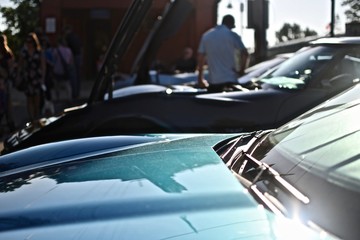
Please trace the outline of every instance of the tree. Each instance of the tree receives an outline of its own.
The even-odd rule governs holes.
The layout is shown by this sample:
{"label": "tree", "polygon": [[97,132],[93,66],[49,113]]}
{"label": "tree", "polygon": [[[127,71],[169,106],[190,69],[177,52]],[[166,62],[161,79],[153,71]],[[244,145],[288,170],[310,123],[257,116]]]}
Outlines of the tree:
{"label": "tree", "polygon": [[317,35],[317,32],[313,30],[311,30],[308,28],[307,28],[302,32],[304,33],[304,37],[315,36]]}
{"label": "tree", "polygon": [[345,11],[345,14],[347,18],[350,22],[360,22],[360,4],[359,0],[343,0],[341,4],[343,6],[347,6],[350,8]]}
{"label": "tree", "polygon": [[4,18],[4,22],[7,26],[7,28],[4,32],[7,36],[9,40],[9,44],[12,49],[20,49],[22,45],[24,40],[29,32],[34,32],[39,26],[39,14],[40,4],[41,0],[9,0],[13,3],[13,7],[0,7],[0,12]]}
{"label": "tree", "polygon": [[294,23],[294,24],[285,23],[281,29],[277,32],[275,33],[277,38],[279,42],[285,42],[291,40],[297,39],[309,36],[313,36],[317,35],[317,32],[309,29],[310,28],[307,28],[304,30],[301,29],[300,25]]}

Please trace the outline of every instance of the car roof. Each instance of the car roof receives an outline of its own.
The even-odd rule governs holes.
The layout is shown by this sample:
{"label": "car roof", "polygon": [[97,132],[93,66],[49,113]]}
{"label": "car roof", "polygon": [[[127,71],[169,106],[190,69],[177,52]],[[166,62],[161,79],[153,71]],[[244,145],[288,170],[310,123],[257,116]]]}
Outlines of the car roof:
{"label": "car roof", "polygon": [[352,44],[360,44],[360,37],[353,37],[347,36],[349,37],[332,37],[320,38],[316,40],[310,42],[311,45],[316,45],[333,44],[337,44],[342,45],[347,44],[345,45]]}

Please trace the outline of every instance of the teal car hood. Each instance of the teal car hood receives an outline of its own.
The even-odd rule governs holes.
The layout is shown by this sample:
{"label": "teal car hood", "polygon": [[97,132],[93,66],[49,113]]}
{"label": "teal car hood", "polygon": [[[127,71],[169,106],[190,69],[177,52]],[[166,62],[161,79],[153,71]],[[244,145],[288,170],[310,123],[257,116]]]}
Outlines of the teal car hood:
{"label": "teal car hood", "polygon": [[232,174],[212,148],[213,144],[225,138],[220,135],[199,135],[190,137],[170,137],[163,140],[64,162],[49,164],[3,175],[0,179],[0,239],[211,239],[295,239],[301,235],[301,239],[319,239],[320,235],[302,226],[275,216],[256,203],[253,199]]}

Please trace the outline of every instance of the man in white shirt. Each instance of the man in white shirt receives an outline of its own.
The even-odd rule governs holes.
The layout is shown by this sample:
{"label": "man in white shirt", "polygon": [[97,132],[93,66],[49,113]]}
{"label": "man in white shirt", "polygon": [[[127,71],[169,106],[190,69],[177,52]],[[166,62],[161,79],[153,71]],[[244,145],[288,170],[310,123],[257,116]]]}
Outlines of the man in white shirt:
{"label": "man in white shirt", "polygon": [[[208,88],[209,92],[221,91],[225,86],[238,84],[237,80],[239,76],[243,75],[244,71],[248,64],[249,55],[247,50],[242,41],[240,36],[231,30],[235,27],[235,22],[233,16],[229,15],[223,16],[222,24],[215,27],[204,33],[199,44],[198,55],[198,71],[199,69],[198,82],[199,86],[203,88]],[[203,69],[206,62],[208,65],[209,75],[209,79],[205,81],[203,74]]]}

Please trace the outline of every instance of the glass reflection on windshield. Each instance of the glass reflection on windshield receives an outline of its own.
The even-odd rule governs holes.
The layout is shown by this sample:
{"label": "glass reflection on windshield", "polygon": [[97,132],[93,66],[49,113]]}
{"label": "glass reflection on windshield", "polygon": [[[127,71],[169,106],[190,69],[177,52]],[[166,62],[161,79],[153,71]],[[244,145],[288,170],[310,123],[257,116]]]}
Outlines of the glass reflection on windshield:
{"label": "glass reflection on windshield", "polygon": [[360,67],[358,51],[350,47],[324,46],[315,46],[299,52],[280,65],[277,69],[268,74],[263,76],[260,80],[260,82],[279,88],[296,89],[303,89],[309,82],[318,81],[321,79],[326,79],[330,80],[335,77],[345,73],[353,75],[351,77],[355,78],[359,77],[357,69]]}
{"label": "glass reflection on windshield", "polygon": [[306,118],[298,120],[301,123],[289,128],[289,125],[279,129],[272,134],[270,138],[273,143],[279,143],[274,147],[285,156],[288,156],[287,159],[315,174],[323,177],[339,184],[344,185],[358,191],[360,184],[360,160],[360,156],[358,152],[358,147],[360,143],[360,126],[357,119],[353,116],[360,116],[360,101],[356,100],[345,104],[334,107],[329,107],[322,111],[318,111]]}

